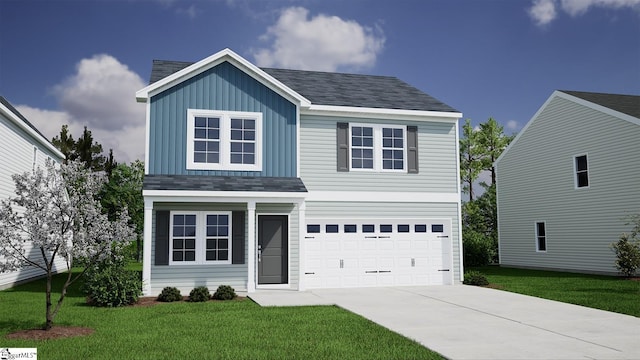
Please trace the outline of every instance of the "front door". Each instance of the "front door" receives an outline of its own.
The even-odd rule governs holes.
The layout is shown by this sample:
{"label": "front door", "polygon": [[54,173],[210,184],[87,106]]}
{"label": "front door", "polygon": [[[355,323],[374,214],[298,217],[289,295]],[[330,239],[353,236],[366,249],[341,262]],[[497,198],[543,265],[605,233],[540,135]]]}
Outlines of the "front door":
{"label": "front door", "polygon": [[288,217],[283,215],[260,215],[258,218],[258,284],[286,284],[288,281]]}

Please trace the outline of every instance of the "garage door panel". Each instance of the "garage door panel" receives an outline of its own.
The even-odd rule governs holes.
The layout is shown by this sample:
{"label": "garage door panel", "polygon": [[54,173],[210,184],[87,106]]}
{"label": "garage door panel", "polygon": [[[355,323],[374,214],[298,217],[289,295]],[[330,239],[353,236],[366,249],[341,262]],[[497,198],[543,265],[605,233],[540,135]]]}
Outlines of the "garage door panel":
{"label": "garage door panel", "polygon": [[[449,233],[451,228],[450,219],[430,220],[404,220],[400,222],[373,220],[348,221],[340,220],[329,220],[313,222],[316,228],[321,228],[321,233],[307,234],[306,259],[306,286],[312,288],[393,286],[398,285],[423,285],[451,283],[450,274],[439,270],[449,267],[451,256]],[[349,233],[344,231],[348,222]],[[375,233],[363,233],[374,229]],[[433,228],[443,232],[432,232]],[[432,227],[431,223],[441,224]]]}
{"label": "garage door panel", "polygon": [[409,251],[413,248],[412,243],[412,241],[408,239],[404,239],[396,241],[396,249],[401,250],[405,250]]}

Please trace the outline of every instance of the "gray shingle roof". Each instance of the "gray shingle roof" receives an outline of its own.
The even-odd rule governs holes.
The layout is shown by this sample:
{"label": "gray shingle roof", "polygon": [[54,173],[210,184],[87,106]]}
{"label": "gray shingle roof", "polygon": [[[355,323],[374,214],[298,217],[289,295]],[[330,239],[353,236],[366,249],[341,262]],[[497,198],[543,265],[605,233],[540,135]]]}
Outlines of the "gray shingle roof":
{"label": "gray shingle roof", "polygon": [[0,103],[1,103],[5,106],[19,118],[27,125],[36,132],[40,135],[46,140],[50,142],[46,137],[16,109],[11,103],[2,96],[0,96]]}
{"label": "gray shingle roof", "polygon": [[[319,105],[379,108],[426,111],[454,112],[458,111],[412,86],[394,77],[340,73],[266,68],[261,69],[306,98],[314,104]],[[150,80],[151,84],[192,64],[188,62],[154,60]]]}
{"label": "gray shingle roof", "polygon": [[252,177],[230,176],[212,176],[190,175],[145,175],[143,189],[146,190],[183,190],[206,191],[234,191],[267,192],[308,192],[300,178],[278,177]]}
{"label": "gray shingle roof", "polygon": [[613,94],[605,93],[584,92],[578,91],[571,91],[559,90],[562,92],[582,99],[614,110],[640,119],[640,96],[636,95]]}

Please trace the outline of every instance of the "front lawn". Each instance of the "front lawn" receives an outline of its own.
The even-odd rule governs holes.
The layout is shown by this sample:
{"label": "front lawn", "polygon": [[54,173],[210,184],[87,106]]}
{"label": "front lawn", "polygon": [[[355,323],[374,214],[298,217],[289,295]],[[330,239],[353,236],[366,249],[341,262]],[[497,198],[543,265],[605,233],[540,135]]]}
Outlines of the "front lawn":
{"label": "front lawn", "polygon": [[[78,286],[73,286],[54,325],[87,327],[95,329],[95,333],[87,336],[52,340],[12,340],[5,337],[9,332],[40,327],[45,320],[44,281],[40,280],[0,292],[0,347],[36,347],[40,359],[158,359],[162,358],[217,359],[443,359],[439,355],[412,341],[354,314],[334,306],[324,306],[281,308],[262,308],[248,299],[238,301],[195,303],[165,303],[147,307],[97,308],[87,306]],[[61,287],[59,280],[55,288]]]}
{"label": "front lawn", "polygon": [[617,277],[546,271],[508,268],[496,266],[487,266],[467,269],[479,271],[485,275],[490,282],[489,286],[503,290],[569,303],[640,317],[640,281],[631,280]]}

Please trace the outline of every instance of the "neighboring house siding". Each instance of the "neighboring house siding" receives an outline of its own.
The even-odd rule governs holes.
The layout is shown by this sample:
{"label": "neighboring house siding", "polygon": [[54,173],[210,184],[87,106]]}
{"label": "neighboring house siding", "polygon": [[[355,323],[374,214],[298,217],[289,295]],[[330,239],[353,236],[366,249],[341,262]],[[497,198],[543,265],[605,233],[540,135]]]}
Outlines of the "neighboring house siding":
{"label": "neighboring house siding", "polygon": [[[239,291],[247,291],[248,237],[247,231],[245,227],[245,253],[244,264],[212,265],[155,265],[155,251],[156,242],[152,240],[151,257],[151,294],[159,294],[165,286],[174,286],[180,289],[184,295],[197,286],[207,286],[212,292],[220,285],[228,285]],[[298,213],[291,204],[256,204],[256,215],[275,214],[289,214],[289,283],[292,288],[297,288],[299,276],[299,243],[298,239],[299,227]],[[156,219],[156,211],[160,210],[179,211],[191,210],[198,211],[246,211],[246,204],[240,203],[156,203],[152,218],[152,238],[155,239]]]}
{"label": "neighboring house siding", "polygon": [[[5,200],[11,197],[15,197],[15,184],[11,175],[32,171],[34,167],[34,149],[35,151],[35,166],[44,167],[47,158],[51,157],[57,160],[57,156],[53,154],[32,137],[26,133],[10,120],[0,115],[0,158],[0,200]],[[0,273],[0,289],[10,287],[17,282],[44,275],[44,271],[30,266],[14,272],[10,272]],[[40,252],[35,248],[27,245],[26,252],[29,253],[31,258],[41,260]],[[65,269],[65,264],[62,258],[58,257],[57,261],[54,264],[54,273]]]}
{"label": "neighboring house siding", "polygon": [[452,234],[453,277],[456,282],[460,277],[460,250],[459,243],[460,235],[458,225],[458,205],[455,203],[393,203],[371,202],[364,203],[358,202],[306,202],[306,219],[321,218],[372,219],[388,219],[423,218],[427,219],[440,218],[451,219],[452,229]]}
{"label": "neighboring house siding", "polygon": [[[387,120],[360,118],[350,118],[315,116],[301,116],[301,157],[300,161],[301,177],[309,191],[341,191],[347,189],[362,191],[434,192],[453,193],[457,192],[457,160],[455,133],[455,123],[442,122]],[[419,174],[361,171],[337,172],[336,126],[338,122],[411,126],[418,126]]]}
{"label": "neighboring house siding", "polygon": [[[623,217],[640,211],[640,161],[636,160],[640,152],[640,126],[555,96],[539,114],[499,162],[497,169],[500,249],[501,264],[508,266],[540,267],[590,272],[615,273],[615,256],[609,247],[610,243],[616,241],[622,233],[630,230]],[[588,154],[589,174],[589,188],[575,189],[574,156]],[[546,252],[536,252],[534,225],[538,221],[546,223]]]}
{"label": "neighboring house siding", "polygon": [[[150,98],[150,107],[149,174],[173,174],[241,176],[267,176],[290,177],[296,176],[296,106],[229,63],[225,62]],[[263,166],[261,172],[246,171],[186,170],[186,138],[187,112],[189,108],[198,109],[233,111],[261,112],[263,116]]]}

